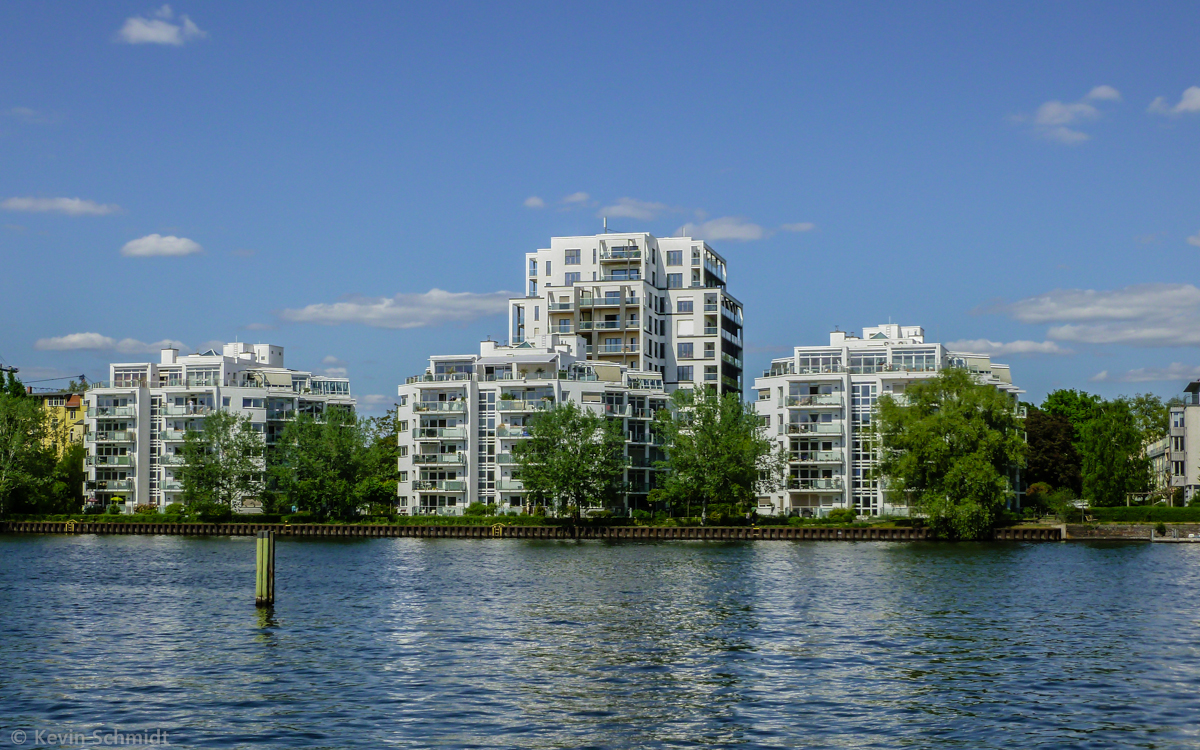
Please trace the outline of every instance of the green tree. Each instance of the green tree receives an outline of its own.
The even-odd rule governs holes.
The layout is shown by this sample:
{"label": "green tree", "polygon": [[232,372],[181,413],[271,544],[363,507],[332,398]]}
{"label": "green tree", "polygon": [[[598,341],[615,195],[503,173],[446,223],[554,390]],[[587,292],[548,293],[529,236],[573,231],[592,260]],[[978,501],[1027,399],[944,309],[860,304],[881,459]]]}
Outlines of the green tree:
{"label": "green tree", "polygon": [[959,539],[986,539],[1012,492],[1008,475],[1025,459],[1025,444],[1011,397],[993,387],[979,383],[964,369],[947,369],[934,378],[908,385],[903,406],[888,394],[879,399],[877,424],[883,452],[877,471],[889,481],[888,491],[903,495],[914,510],[925,515],[933,531],[940,536]]}
{"label": "green tree", "polygon": [[258,497],[262,493],[263,459],[263,441],[261,435],[252,430],[248,417],[239,417],[227,411],[216,411],[205,417],[202,430],[188,430],[183,447],[184,463],[177,474],[181,478],[183,503],[191,510],[206,514],[226,514],[236,509],[246,500]]}
{"label": "green tree", "polygon": [[53,454],[43,445],[49,429],[46,413],[37,400],[25,397],[25,388],[9,372],[8,383],[0,395],[0,514],[12,513],[26,508],[43,490],[54,464]]}
{"label": "green tree", "polygon": [[777,490],[783,480],[786,468],[786,458],[782,447],[777,445],[766,435],[752,406],[733,393],[720,395],[710,388],[696,390],[682,389],[672,394],[672,410],[659,410],[653,428],[664,444],[667,459],[657,464],[667,472],[660,476],[660,486],[652,499],[665,502],[676,512],[690,513],[694,507],[706,520],[711,506],[721,506],[721,513],[744,514],[755,506],[758,495]]}
{"label": "green tree", "polygon": [[1104,399],[1096,395],[1072,389],[1059,389],[1048,394],[1041,405],[1040,409],[1048,414],[1062,417],[1071,423],[1074,433],[1074,439],[1078,440],[1084,425],[1094,417],[1104,403]]}
{"label": "green tree", "polygon": [[82,508],[84,499],[83,488],[86,476],[84,466],[86,451],[81,443],[72,443],[65,446],[53,469],[43,497],[36,512],[50,514],[78,513]]}
{"label": "green tree", "polygon": [[595,506],[614,507],[623,494],[624,450],[624,436],[621,420],[607,419],[581,407],[569,400],[535,416],[529,427],[530,437],[518,443],[512,452],[519,468],[519,476],[531,500],[550,506],[560,515],[572,515],[578,520],[583,508]]}
{"label": "green tree", "polygon": [[387,466],[387,454],[380,442],[387,441],[370,422],[345,409],[329,408],[319,417],[301,414],[286,426],[269,455],[270,471],[279,508],[290,510],[292,506],[322,519],[352,519],[373,503],[395,505],[396,484],[383,476],[394,476],[395,463]]}
{"label": "green tree", "polygon": [[1169,402],[1165,403],[1159,396],[1152,394],[1137,394],[1133,397],[1126,399],[1135,421],[1136,427],[1142,435],[1144,443],[1151,443],[1164,437],[1168,434],[1169,411]]}
{"label": "green tree", "polygon": [[1082,427],[1079,444],[1082,457],[1083,495],[1091,504],[1099,506],[1126,505],[1129,493],[1145,493],[1150,487],[1150,464],[1143,450],[1143,432],[1138,426],[1138,418],[1127,399],[1118,399],[1102,405],[1095,416]]}
{"label": "green tree", "polygon": [[1081,459],[1075,447],[1076,436],[1070,421],[1064,416],[1049,413],[1030,405],[1025,423],[1028,447],[1027,463],[1024,478],[1029,485],[1042,482],[1054,487],[1067,487],[1077,494],[1082,488]]}

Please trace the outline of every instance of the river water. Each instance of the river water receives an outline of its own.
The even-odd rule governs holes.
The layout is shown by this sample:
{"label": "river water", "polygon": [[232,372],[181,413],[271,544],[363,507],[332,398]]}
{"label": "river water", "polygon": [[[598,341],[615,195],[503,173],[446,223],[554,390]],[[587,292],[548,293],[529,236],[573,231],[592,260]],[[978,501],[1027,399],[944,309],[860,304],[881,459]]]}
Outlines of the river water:
{"label": "river water", "polygon": [[850,747],[858,748],[1197,747],[1200,741],[1200,546],[1090,543],[982,544],[784,542],[712,543],[626,543],[448,539],[280,540],[277,546],[277,605],[270,613],[253,607],[254,539],[108,536],[0,536],[0,747],[21,738],[29,748],[57,733],[81,746],[120,733],[163,731],[175,747],[485,748]]}

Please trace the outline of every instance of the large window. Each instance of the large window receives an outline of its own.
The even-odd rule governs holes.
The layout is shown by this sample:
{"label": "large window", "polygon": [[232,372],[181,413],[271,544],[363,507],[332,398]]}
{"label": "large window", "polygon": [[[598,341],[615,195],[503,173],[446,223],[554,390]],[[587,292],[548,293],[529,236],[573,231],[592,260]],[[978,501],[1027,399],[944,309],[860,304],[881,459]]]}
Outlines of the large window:
{"label": "large window", "polygon": [[683,288],[683,275],[680,273],[674,273],[672,274],[667,274],[667,288]]}
{"label": "large window", "polygon": [[694,356],[694,344],[691,342],[681,342],[677,344],[678,350],[678,359],[692,359]]}
{"label": "large window", "polygon": [[681,382],[690,381],[694,380],[694,371],[693,366],[677,366],[677,380]]}
{"label": "large window", "polygon": [[537,276],[537,263],[536,259],[530,259],[529,264],[529,276]]}
{"label": "large window", "polygon": [[676,250],[668,250],[666,253],[666,265],[671,266],[677,266],[682,265],[682,251]]}
{"label": "large window", "polygon": [[693,300],[689,298],[690,299],[681,299],[677,300],[677,313],[693,313]]}
{"label": "large window", "polygon": [[564,265],[580,265],[580,249],[566,249],[564,257]]}
{"label": "large window", "polygon": [[572,285],[579,282],[581,276],[580,272],[569,272],[564,275],[564,281],[566,285]]}

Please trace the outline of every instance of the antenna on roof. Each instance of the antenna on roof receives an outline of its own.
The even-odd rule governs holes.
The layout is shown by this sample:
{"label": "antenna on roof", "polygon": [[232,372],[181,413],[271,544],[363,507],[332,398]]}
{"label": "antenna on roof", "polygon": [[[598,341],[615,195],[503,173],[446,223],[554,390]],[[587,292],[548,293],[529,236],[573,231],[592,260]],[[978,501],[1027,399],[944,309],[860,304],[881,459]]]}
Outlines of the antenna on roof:
{"label": "antenna on roof", "polygon": [[607,220],[607,216],[603,217],[603,231],[604,233],[608,233]]}

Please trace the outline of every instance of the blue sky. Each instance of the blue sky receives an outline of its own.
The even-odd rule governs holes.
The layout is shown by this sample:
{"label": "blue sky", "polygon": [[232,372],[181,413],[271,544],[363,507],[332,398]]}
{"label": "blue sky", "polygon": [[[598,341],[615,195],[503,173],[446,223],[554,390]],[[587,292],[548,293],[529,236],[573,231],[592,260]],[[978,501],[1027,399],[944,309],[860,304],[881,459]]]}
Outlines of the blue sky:
{"label": "blue sky", "polygon": [[429,354],[473,351],[481,338],[506,336],[502,299],[521,286],[523,255],[557,235],[596,233],[606,213],[612,229],[669,235],[688,225],[729,259],[730,291],[745,302],[749,376],[797,344],[822,343],[835,325],[851,330],[888,321],[923,325],[931,339],[992,349],[1035,403],[1055,387],[1173,395],[1200,372],[1200,80],[1200,6],[1193,3],[861,4],[436,4],[8,3],[0,14],[0,247],[7,271],[0,280],[0,357],[29,378],[81,373],[103,378],[108,362],[150,359],[159,342],[268,341],[285,346],[290,367],[347,372],[368,411],[391,403],[396,383],[422,369]]}

